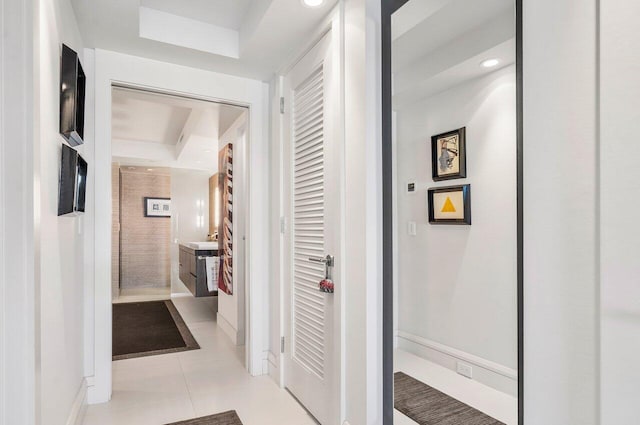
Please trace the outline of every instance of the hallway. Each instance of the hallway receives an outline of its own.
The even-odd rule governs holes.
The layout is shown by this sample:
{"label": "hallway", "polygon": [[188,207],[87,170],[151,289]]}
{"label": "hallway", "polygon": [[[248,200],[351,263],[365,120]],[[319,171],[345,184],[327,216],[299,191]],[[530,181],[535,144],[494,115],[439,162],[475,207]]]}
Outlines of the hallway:
{"label": "hallway", "polygon": [[282,424],[311,425],[316,423],[287,391],[280,389],[269,376],[251,377],[244,368],[244,347],[235,347],[216,324],[214,298],[174,297],[173,302],[202,349],[177,353],[117,361],[113,363],[113,395],[109,403],[88,406],[83,424],[88,425],[105,425],[109,424],[128,425],[159,425],[235,409],[244,425],[272,425]]}

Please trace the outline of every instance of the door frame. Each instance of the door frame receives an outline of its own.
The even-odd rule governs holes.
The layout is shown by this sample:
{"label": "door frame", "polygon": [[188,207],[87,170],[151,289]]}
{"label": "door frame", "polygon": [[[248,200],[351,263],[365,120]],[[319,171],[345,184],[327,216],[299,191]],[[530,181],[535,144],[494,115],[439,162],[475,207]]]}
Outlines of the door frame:
{"label": "door frame", "polygon": [[[393,424],[394,398],[394,368],[393,364],[394,348],[394,222],[393,206],[394,202],[393,171],[393,123],[392,92],[392,46],[391,15],[409,0],[381,0],[382,92],[382,120],[383,226],[383,346],[383,424],[388,425]],[[517,184],[517,328],[518,412],[518,425],[524,425],[524,273],[523,250],[524,244],[523,223],[524,199],[523,154],[523,28],[522,22],[523,0],[514,0],[516,12],[516,110],[517,132],[516,146]]]}
{"label": "door frame", "polygon": [[95,50],[95,61],[84,68],[91,70],[95,86],[95,98],[87,100],[88,108],[94,107],[95,150],[92,163],[94,167],[95,223],[93,247],[95,251],[93,267],[94,293],[87,303],[90,326],[86,334],[89,339],[85,347],[87,359],[93,360],[93,374],[89,373],[88,402],[92,404],[110,401],[112,389],[111,339],[111,192],[111,90],[114,85],[248,108],[246,129],[247,187],[247,208],[245,266],[245,340],[248,372],[254,376],[266,373],[265,360],[268,313],[262,302],[267,284],[267,260],[260,253],[268,250],[268,236],[265,230],[268,225],[268,216],[258,213],[267,209],[268,169],[259,159],[268,154],[266,111],[267,87],[263,82],[100,50]]}

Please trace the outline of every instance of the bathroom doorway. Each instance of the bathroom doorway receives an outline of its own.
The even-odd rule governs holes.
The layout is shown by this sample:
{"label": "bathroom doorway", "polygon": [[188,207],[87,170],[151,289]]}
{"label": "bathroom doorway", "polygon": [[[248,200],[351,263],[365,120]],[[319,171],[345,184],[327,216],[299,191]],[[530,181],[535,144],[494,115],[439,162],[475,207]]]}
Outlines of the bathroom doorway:
{"label": "bathroom doorway", "polygon": [[232,346],[240,365],[246,369],[245,340],[245,259],[247,195],[248,189],[246,173],[248,109],[243,107],[115,85],[112,89],[112,354],[114,361],[201,349],[205,346],[198,341],[217,333]]}

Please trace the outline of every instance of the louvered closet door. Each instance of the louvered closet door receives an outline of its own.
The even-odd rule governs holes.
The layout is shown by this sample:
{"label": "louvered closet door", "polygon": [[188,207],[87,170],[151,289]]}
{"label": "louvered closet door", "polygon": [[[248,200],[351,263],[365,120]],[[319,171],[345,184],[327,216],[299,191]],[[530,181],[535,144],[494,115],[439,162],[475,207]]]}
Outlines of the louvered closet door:
{"label": "louvered closet door", "polygon": [[294,91],[293,108],[293,274],[293,338],[292,343],[294,359],[322,379],[324,374],[325,320],[325,295],[318,290],[318,284],[325,276],[325,267],[310,259],[323,259],[325,250],[324,235],[325,196],[324,177],[324,136],[323,132],[324,90],[323,65],[319,65],[313,72],[309,78]]}
{"label": "louvered closet door", "polygon": [[[334,119],[338,96],[334,96],[334,70],[331,55],[331,38],[330,33],[297,64],[285,79],[285,121],[288,131],[285,156],[288,171],[286,180],[289,229],[286,233],[288,248],[287,298],[289,325],[286,337],[285,384],[289,389],[322,424],[336,423],[336,406],[339,395],[336,385],[339,373],[335,356],[338,334],[335,330],[337,321],[336,295],[320,292],[319,283],[325,276],[325,266],[315,261],[325,258],[327,254],[339,256],[339,210],[338,163]],[[338,266],[337,261],[332,273],[337,286]]]}

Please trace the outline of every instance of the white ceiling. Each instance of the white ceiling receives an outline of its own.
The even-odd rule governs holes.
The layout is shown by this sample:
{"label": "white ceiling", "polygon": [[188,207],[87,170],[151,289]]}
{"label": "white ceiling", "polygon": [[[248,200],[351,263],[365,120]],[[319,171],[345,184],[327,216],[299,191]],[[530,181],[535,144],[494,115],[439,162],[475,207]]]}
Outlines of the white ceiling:
{"label": "white ceiling", "polygon": [[105,49],[132,55],[266,81],[304,47],[312,33],[338,1],[328,0],[318,8],[306,8],[300,0],[71,0],[86,47]]}
{"label": "white ceiling", "polygon": [[[393,96],[394,109],[399,109],[454,86],[498,70],[515,62],[515,0],[410,0],[392,16]],[[494,68],[483,68],[480,64],[487,59],[499,59],[499,65]]]}
{"label": "white ceiling", "polygon": [[112,93],[112,153],[116,161],[126,165],[148,167],[163,167],[205,170],[212,174],[217,171],[218,163],[219,140],[235,121],[246,115],[245,108],[161,94],[115,87]]}
{"label": "white ceiling", "polygon": [[140,6],[148,7],[154,9],[163,11],[180,16],[235,30],[239,29],[250,5],[252,0],[140,0]]}

